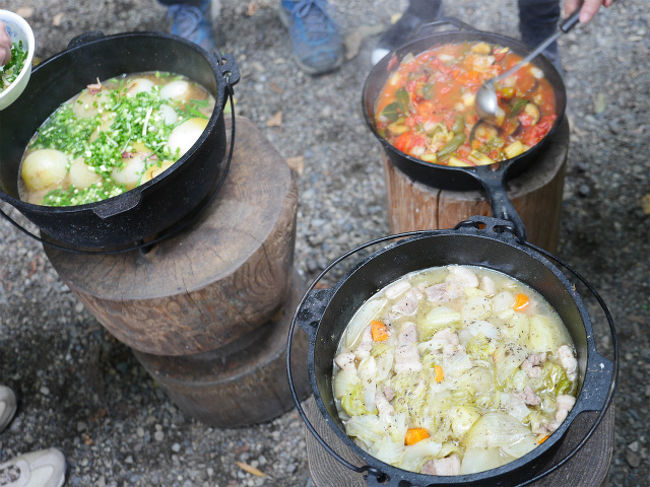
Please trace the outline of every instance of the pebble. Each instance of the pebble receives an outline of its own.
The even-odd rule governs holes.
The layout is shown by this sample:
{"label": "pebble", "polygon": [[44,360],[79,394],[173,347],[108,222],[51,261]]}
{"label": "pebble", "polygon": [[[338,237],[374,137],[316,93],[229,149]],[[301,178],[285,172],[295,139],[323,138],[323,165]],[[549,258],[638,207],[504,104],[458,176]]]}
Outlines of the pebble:
{"label": "pebble", "polygon": [[589,186],[585,184],[581,184],[578,188],[578,194],[583,197],[585,197],[589,195],[591,191],[590,187]]}
{"label": "pebble", "polygon": [[[71,485],[107,487],[192,486],[306,486],[309,475],[304,443],[305,428],[294,411],[265,424],[235,429],[212,428],[183,414],[144,370],[128,347],[111,336],[58,277],[40,246],[0,218],[0,305],[3,381],[20,392],[21,408],[11,426],[2,433],[3,458],[40,447],[60,446],[70,466],[67,483]],[[648,80],[644,70],[649,49],[645,1],[616,2],[602,17],[559,40],[566,71],[568,110],[576,137],[572,137],[562,206],[559,251],[570,265],[586,275],[605,300],[615,318],[622,355],[615,399],[617,437],[608,482],[611,486],[646,485],[650,474],[647,439],[639,436],[646,428],[650,387],[646,382],[650,336],[636,333],[627,315],[638,316],[641,324],[650,322],[647,304],[650,245],[639,202],[647,192],[650,167],[648,140]],[[313,77],[297,70],[286,31],[278,20],[271,1],[254,2],[259,8],[253,16],[246,15],[249,2],[221,0],[220,28],[226,35],[223,51],[231,53],[248,76],[235,86],[238,113],[245,113],[285,158],[304,155],[304,172],[297,179],[299,202],[293,263],[308,282],[331,260],[366,240],[390,233],[380,147],[364,122],[360,106],[360,89],[369,70],[368,59],[378,35],[364,40],[359,55],[331,74]],[[78,0],[57,29],[51,27],[51,18],[63,11],[59,1],[36,2],[30,22],[38,40],[41,60],[65,48],[70,39],[82,31],[166,30],[165,8],[153,0],[103,0],[100,16],[93,0]],[[462,2],[445,1],[445,13],[498,33],[516,36],[516,1],[504,0],[491,4],[470,0]],[[404,10],[404,0],[329,1],[346,35],[365,24],[388,25],[391,14]],[[235,466],[244,454],[273,480],[254,477]],[[601,338],[595,317],[596,341],[608,354],[614,341]],[[282,126],[266,128],[266,120],[282,109]],[[599,57],[590,56],[584,46],[597,46]],[[282,95],[270,90],[271,81],[282,87]],[[8,9],[22,5],[19,0],[8,0]],[[601,92],[607,106],[594,104]],[[36,272],[30,276],[29,263],[36,260]]]}
{"label": "pebble", "polygon": [[638,468],[641,463],[641,458],[637,453],[632,451],[628,449],[625,454],[625,458],[627,463],[633,468]]}

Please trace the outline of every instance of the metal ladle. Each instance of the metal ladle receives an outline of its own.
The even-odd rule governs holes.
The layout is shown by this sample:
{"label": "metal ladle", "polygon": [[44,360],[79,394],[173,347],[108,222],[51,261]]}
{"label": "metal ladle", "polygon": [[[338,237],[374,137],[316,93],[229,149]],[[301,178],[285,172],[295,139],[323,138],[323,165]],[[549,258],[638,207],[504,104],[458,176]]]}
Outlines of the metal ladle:
{"label": "metal ladle", "polygon": [[493,78],[486,80],[481,86],[476,94],[475,103],[478,114],[483,118],[490,117],[495,117],[498,109],[497,97],[495,91],[495,84],[499,81],[509,76],[525,65],[542,52],[546,47],[559,38],[560,34],[567,33],[578,23],[579,19],[580,9],[577,9],[573,14],[563,21],[560,25],[559,30],[545,40],[535,49],[531,52],[518,63],[503,73]]}

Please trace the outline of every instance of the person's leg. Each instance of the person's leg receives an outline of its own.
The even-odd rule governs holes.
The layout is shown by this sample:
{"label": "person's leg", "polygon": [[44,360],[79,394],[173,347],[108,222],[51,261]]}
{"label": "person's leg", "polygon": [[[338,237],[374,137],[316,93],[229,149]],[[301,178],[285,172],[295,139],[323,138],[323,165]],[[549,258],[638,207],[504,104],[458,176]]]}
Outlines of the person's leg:
{"label": "person's leg", "polygon": [[442,8],[442,0],[409,0],[409,6],[397,22],[391,26],[383,33],[371,55],[371,63],[374,65],[388,53],[406,43],[409,39],[423,23],[430,22],[440,16]]}
{"label": "person's leg", "polygon": [[[557,30],[558,24],[560,17],[560,5],[559,0],[518,0],[519,14],[519,27],[522,40],[529,47],[534,48]],[[543,53],[558,69],[561,69],[561,64],[557,42],[554,42],[546,48]]]}
{"label": "person's leg", "polygon": [[61,487],[65,480],[65,472],[66,468],[65,459],[62,453],[58,449],[50,448],[52,449],[42,450],[20,455],[0,465],[0,487]]}
{"label": "person's leg", "polygon": [[321,74],[337,68],[343,60],[343,45],[338,26],[331,16],[328,11],[328,5],[326,0],[280,0],[280,17],[289,30],[295,57],[300,67],[305,71],[311,74]]}
{"label": "person's leg", "polygon": [[172,23],[170,30],[172,34],[177,35],[193,42],[210,51],[215,49],[215,42],[211,18],[211,0],[157,0],[161,4],[167,6],[167,15]]}

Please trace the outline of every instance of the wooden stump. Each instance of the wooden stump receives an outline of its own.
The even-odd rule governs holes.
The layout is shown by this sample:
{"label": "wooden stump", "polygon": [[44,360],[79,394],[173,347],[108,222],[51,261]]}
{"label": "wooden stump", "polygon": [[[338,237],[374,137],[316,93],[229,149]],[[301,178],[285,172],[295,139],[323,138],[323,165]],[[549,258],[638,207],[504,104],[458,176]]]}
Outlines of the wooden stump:
{"label": "wooden stump", "polygon": [[[531,487],[554,487],[561,486],[584,487],[597,487],[603,483],[608,472],[613,453],[614,437],[614,407],[612,404],[594,433],[581,449],[562,467],[539,480],[527,485]],[[362,475],[347,469],[328,454],[309,432],[305,429],[308,461],[310,473],[316,487],[362,487],[366,485]],[[361,466],[366,464],[344,444],[326,423],[312,397],[303,403],[308,417],[317,431],[330,447],[353,465]],[[566,456],[570,449],[581,440],[592,425],[597,413],[582,413],[574,422],[567,432],[564,439],[546,463],[545,468],[555,464]]]}
{"label": "wooden stump", "polygon": [[[115,255],[76,255],[46,247],[45,252],[62,279],[110,333],[131,348],[145,368],[185,413],[210,424],[221,426],[235,426],[265,421],[281,414],[293,406],[286,379],[284,353],[289,322],[305,285],[292,269],[298,196],[295,175],[270,143],[249,120],[238,116],[234,154],[229,174],[219,194],[191,226],[144,254],[138,251]],[[306,361],[307,338],[299,334],[294,345],[296,360]],[[296,377],[296,389],[304,398],[309,388],[305,371]]]}
{"label": "wooden stump", "polygon": [[[236,427],[268,421],[294,407],[286,376],[286,347],[288,330],[293,314],[299,303],[306,286],[296,273],[292,281],[290,297],[282,308],[266,323],[256,331],[231,344],[213,351],[183,356],[160,356],[134,351],[135,356],[176,405],[187,414],[208,424],[220,427]],[[303,364],[307,363],[308,336],[298,329],[293,342],[292,360],[296,389],[301,398],[307,397],[310,390],[307,371]]]}
{"label": "wooden stump", "polygon": [[104,326],[119,340],[137,351],[160,355],[184,355],[210,351],[238,340],[268,321],[286,300],[291,273],[295,236],[295,218],[298,198],[295,178],[283,159],[249,120],[237,117],[236,145],[229,175],[219,194],[209,208],[204,209],[199,221],[176,236],[162,242],[147,254],[136,252],[105,256],[72,254],[46,247],[46,253],[62,279]]}
{"label": "wooden stump", "polygon": [[[508,195],[525,225],[529,242],[556,253],[559,234],[560,215],[569,139],[569,125],[566,117],[539,154],[538,160],[522,173],[508,182]],[[390,162],[384,153],[383,162],[387,193],[390,230],[394,233],[416,230],[450,228],[473,215],[492,215],[489,203],[481,191],[455,191],[438,189],[413,180]]]}

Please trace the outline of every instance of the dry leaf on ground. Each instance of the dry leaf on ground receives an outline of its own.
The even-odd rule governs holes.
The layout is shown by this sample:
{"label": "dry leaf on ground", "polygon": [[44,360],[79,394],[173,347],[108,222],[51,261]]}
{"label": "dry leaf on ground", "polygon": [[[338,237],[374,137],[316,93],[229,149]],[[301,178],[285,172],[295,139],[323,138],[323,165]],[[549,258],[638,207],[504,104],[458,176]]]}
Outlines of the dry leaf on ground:
{"label": "dry leaf on ground", "polygon": [[267,127],[278,127],[282,125],[282,120],[283,112],[279,111],[273,115],[270,119],[268,119],[266,123]]}
{"label": "dry leaf on ground", "polygon": [[250,2],[247,7],[246,14],[246,15],[250,17],[254,15],[258,11],[259,7],[259,5],[254,1]]}
{"label": "dry leaf on ground", "polygon": [[278,94],[282,94],[284,90],[283,90],[281,86],[280,86],[276,83],[274,81],[270,81],[269,86],[271,90]]}
{"label": "dry leaf on ground", "polygon": [[52,25],[55,26],[59,26],[61,23],[63,19],[64,15],[64,13],[59,13],[55,15],[52,20]]}
{"label": "dry leaf on ground", "polygon": [[641,199],[641,206],[643,211],[645,215],[650,215],[650,193],[644,195]]}
{"label": "dry leaf on ground", "polygon": [[296,157],[291,157],[286,159],[287,165],[299,175],[303,175],[302,174],[304,167],[304,156],[294,156]]}
{"label": "dry leaf on ground", "polygon": [[243,462],[237,461],[236,464],[243,470],[247,472],[256,476],[265,478],[268,476],[267,475],[258,469],[247,464]]}
{"label": "dry leaf on ground", "polygon": [[32,7],[21,7],[16,10],[17,14],[26,19],[30,18],[33,14],[34,12],[34,8]]}

